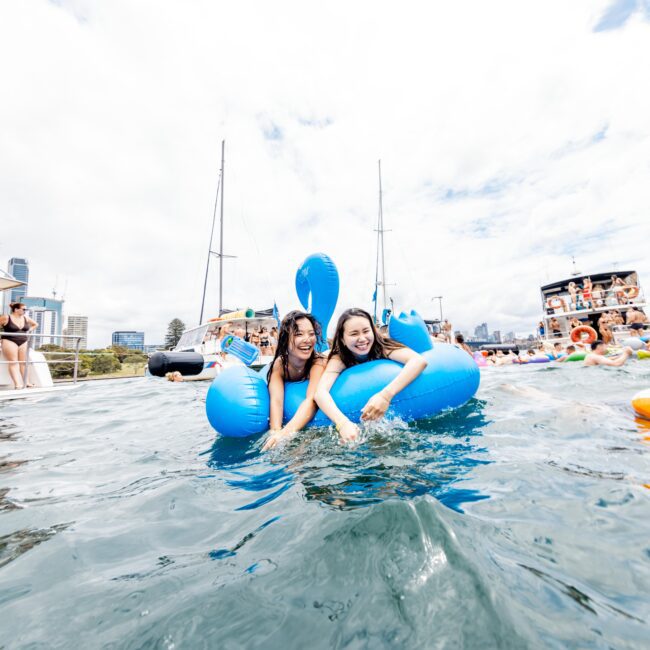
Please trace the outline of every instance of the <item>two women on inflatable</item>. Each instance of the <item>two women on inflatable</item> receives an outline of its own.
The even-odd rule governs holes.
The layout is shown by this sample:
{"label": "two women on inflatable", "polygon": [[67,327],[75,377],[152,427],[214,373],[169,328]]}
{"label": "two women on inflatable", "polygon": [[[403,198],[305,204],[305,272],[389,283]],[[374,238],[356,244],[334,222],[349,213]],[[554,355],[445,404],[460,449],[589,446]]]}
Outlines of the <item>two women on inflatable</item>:
{"label": "two women on inflatable", "polygon": [[339,319],[329,354],[325,357],[323,333],[332,315],[338,296],[338,274],[332,261],[325,254],[311,255],[299,269],[296,281],[297,294],[305,308],[311,295],[312,313],[296,311],[289,313],[281,324],[275,358],[268,370],[258,373],[244,366],[228,368],[216,377],[208,392],[206,410],[211,425],[223,436],[241,437],[271,431],[263,448],[271,448],[309,424],[320,426],[334,424],[342,441],[354,441],[359,435],[358,422],[379,419],[388,411],[410,421],[435,415],[445,409],[457,407],[468,401],[478,389],[480,374],[476,365],[469,355],[454,346],[440,343],[433,344],[423,321],[415,312],[390,319],[388,339],[378,332],[370,315],[362,309],[347,309]]}

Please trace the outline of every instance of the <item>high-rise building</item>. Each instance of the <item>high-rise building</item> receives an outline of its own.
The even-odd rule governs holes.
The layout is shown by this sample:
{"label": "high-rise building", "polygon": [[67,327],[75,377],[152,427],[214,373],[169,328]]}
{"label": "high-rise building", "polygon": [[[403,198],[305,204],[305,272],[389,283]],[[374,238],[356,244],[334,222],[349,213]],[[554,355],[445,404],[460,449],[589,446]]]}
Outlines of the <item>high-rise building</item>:
{"label": "high-rise building", "polygon": [[488,328],[487,323],[484,322],[476,327],[474,333],[475,337],[479,340],[488,341]]}
{"label": "high-rise building", "polygon": [[513,331],[507,333],[505,338],[505,342],[514,342],[516,337],[515,336],[515,332],[511,332]]}
{"label": "high-rise building", "polygon": [[[21,299],[26,306],[28,315],[39,325],[33,334],[62,335],[63,313],[63,301],[51,298],[37,297],[27,296]],[[35,348],[45,344],[52,344],[61,345],[61,339],[49,337],[35,338],[33,344]]]}
{"label": "high-rise building", "polygon": [[[69,315],[67,318],[67,323],[66,327],[63,331],[63,334],[69,336],[77,336],[81,337],[79,344],[79,349],[87,349],[88,321],[88,317],[79,315]],[[63,346],[65,347],[74,349],[76,345],[77,341],[73,339],[63,339]]]}
{"label": "high-rise building", "polygon": [[130,349],[143,350],[144,348],[144,332],[132,331],[116,331],[112,333],[112,345],[126,347]]}
{"label": "high-rise building", "polygon": [[18,300],[22,300],[27,295],[29,275],[29,267],[27,259],[21,258],[11,258],[8,263],[8,273],[18,280],[25,283],[25,284],[7,291],[4,296],[3,309],[3,313],[9,313],[9,304]]}
{"label": "high-rise building", "polygon": [[495,330],[492,334],[492,340],[496,343],[500,344],[502,341],[501,333],[499,330]]}

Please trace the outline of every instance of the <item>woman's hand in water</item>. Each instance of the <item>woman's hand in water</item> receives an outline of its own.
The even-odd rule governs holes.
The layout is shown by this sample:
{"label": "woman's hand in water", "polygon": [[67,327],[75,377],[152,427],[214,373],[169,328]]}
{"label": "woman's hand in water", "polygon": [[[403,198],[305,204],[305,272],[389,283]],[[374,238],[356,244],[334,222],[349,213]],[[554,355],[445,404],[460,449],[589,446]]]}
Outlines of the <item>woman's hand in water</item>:
{"label": "woman's hand in water", "polygon": [[280,430],[274,430],[270,431],[269,435],[265,443],[262,448],[262,451],[266,451],[275,447],[279,444],[288,440],[294,435],[293,432],[282,429]]}
{"label": "woman's hand in water", "polygon": [[342,443],[348,443],[355,442],[358,438],[360,434],[359,429],[356,424],[353,423],[349,420],[347,420],[337,428]]}
{"label": "woman's hand in water", "polygon": [[388,409],[390,405],[390,398],[383,392],[379,392],[371,397],[361,411],[361,419],[365,421],[376,420],[382,417]]}

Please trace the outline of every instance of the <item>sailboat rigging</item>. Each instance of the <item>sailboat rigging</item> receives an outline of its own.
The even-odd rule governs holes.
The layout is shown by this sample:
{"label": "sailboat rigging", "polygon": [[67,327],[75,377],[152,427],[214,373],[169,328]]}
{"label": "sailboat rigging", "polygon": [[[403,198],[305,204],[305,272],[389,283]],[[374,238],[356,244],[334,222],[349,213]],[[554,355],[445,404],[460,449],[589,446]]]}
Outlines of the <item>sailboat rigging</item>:
{"label": "sailboat rigging", "polygon": [[384,228],[383,213],[383,196],[381,166],[381,159],[378,162],[379,196],[378,219],[376,231],[377,235],[376,269],[375,282],[375,288],[373,296],[374,310],[374,321],[378,322],[377,315],[378,293],[379,287],[381,287],[382,299],[382,321],[384,321],[387,308],[386,285],[385,260],[384,237],[384,232],[391,232]]}
{"label": "sailboat rigging", "polygon": [[[219,258],[219,294],[218,313],[220,316],[223,312],[223,258],[234,258],[237,256],[227,255],[223,254],[224,224],[224,182],[225,160],[225,140],[222,140],[221,164],[215,199],[209,246],[206,267],[200,315],[199,324],[203,323],[203,317],[209,270],[211,256],[213,255]],[[213,238],[218,204],[220,207],[220,239],[218,252],[212,250]]]}

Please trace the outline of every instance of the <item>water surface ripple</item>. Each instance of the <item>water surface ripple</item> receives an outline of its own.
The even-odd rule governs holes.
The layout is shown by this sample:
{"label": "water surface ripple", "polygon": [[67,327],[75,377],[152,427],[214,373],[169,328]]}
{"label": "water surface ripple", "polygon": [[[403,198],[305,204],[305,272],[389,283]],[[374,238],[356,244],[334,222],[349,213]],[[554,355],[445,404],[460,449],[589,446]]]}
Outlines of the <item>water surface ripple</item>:
{"label": "water surface ripple", "polygon": [[462,409],[410,426],[398,420],[366,427],[361,444],[352,450],[338,445],[332,430],[309,431],[283,448],[261,455],[261,440],[216,440],[203,414],[207,384],[175,384],[149,379],[88,383],[71,393],[29,402],[0,403],[0,648],[47,648],[635,648],[648,647],[650,614],[650,425],[636,420],[628,404],[632,394],[650,385],[650,363],[634,362],[621,369],[554,367],[486,369],[478,396]]}

